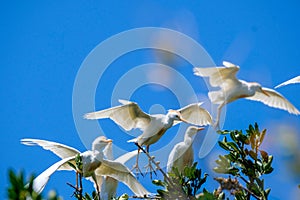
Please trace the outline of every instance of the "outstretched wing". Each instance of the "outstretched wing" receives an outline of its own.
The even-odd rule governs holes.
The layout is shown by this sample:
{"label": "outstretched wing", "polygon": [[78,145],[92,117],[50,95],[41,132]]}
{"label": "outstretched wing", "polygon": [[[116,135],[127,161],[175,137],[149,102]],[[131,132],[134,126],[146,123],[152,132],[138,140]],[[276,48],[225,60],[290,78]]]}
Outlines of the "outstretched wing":
{"label": "outstretched wing", "polygon": [[[201,107],[201,105],[204,103],[202,102],[198,103],[190,104],[178,110],[181,114],[182,118],[186,121],[192,124],[200,126],[208,125],[212,123],[212,118],[208,111]],[[180,121],[175,121],[173,125],[180,123]]]}
{"label": "outstretched wing", "polygon": [[[50,141],[37,139],[32,139],[24,138],[26,139],[21,139],[21,143],[25,145],[33,146],[36,145],[41,147],[46,150],[48,150],[52,152],[62,159],[70,157],[74,157],[81,152],[76,149],[63,144],[58,143]],[[68,164],[64,164],[66,165],[62,165],[58,170],[73,170],[73,168]]]}
{"label": "outstretched wing", "polygon": [[99,111],[95,112],[88,113],[84,115],[84,118],[89,119],[98,119],[109,118],[113,120],[116,123],[127,131],[136,128],[143,130],[149,125],[151,118],[148,114],[144,113],[136,103],[124,100],[120,100],[118,101],[124,105],[122,105],[118,106]]}
{"label": "outstretched wing", "polygon": [[33,188],[35,192],[40,193],[42,192],[45,186],[49,180],[50,176],[57,170],[62,166],[66,164],[68,162],[74,160],[74,157],[67,157],[69,158],[65,158],[57,162],[51,166],[43,172],[33,180]]}
{"label": "outstretched wing", "polygon": [[124,154],[120,156],[116,159],[113,161],[118,162],[119,162],[123,164],[124,164],[131,159],[136,156],[137,156],[138,152],[138,150],[135,150]]}
{"label": "outstretched wing", "polygon": [[196,68],[196,66],[193,70],[195,75],[203,77],[208,77],[209,79],[209,83],[210,83],[212,87],[222,87],[227,81],[232,82],[238,82],[238,79],[236,78],[236,74],[239,70],[239,66],[233,64],[225,61],[224,60],[223,65],[226,67],[220,66],[220,67],[200,68]]}
{"label": "outstretched wing", "polygon": [[81,152],[76,149],[63,144],[58,143],[50,141],[37,139],[32,139],[24,138],[26,139],[21,139],[21,143],[25,145],[33,146],[36,145],[41,147],[46,150],[49,150],[55,154],[62,159],[74,156]]}
{"label": "outstretched wing", "polygon": [[140,196],[148,195],[149,193],[136,179],[129,169],[121,163],[104,159],[101,164],[95,171],[96,175],[108,176],[113,178],[123,183],[129,187],[135,195]]}
{"label": "outstretched wing", "polygon": [[256,91],[255,95],[251,97],[247,97],[246,99],[255,100],[255,101],[259,101],[271,107],[282,109],[287,111],[292,114],[299,115],[300,113],[297,109],[297,108],[292,105],[284,96],[274,90],[267,88],[262,88],[263,91],[269,95],[270,96],[268,96],[261,92],[257,91]]}
{"label": "outstretched wing", "polygon": [[276,88],[277,88],[290,84],[300,83],[300,76],[298,76],[296,77],[291,79],[280,84],[275,87]]}

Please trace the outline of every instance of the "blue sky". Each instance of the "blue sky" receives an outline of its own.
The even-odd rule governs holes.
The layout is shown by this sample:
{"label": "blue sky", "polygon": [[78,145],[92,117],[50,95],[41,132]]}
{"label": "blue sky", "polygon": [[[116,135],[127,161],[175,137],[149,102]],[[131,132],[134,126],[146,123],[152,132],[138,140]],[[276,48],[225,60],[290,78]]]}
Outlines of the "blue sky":
{"label": "blue sky", "polygon": [[[245,80],[260,82],[263,86],[272,88],[283,81],[299,75],[300,15],[297,1],[284,2],[280,1],[266,2],[256,1],[205,1],[126,1],[121,2],[115,1],[34,1],[28,2],[14,1],[3,3],[0,9],[1,48],[0,53],[2,63],[0,68],[1,113],[1,149],[4,160],[0,166],[0,171],[2,176],[0,197],[4,198],[8,182],[7,173],[8,168],[24,169],[26,173],[39,173],[58,160],[54,155],[39,148],[29,147],[20,144],[19,140],[25,137],[51,140],[66,144],[83,151],[86,149],[75,127],[72,110],[72,92],[77,73],[85,58],[99,43],[120,32],[135,28],[148,27],[160,27],[172,29],[185,34],[201,44],[216,64],[221,64],[224,59],[237,64],[241,67],[238,77]],[[300,118],[284,111],[268,107],[260,103],[243,100],[239,100],[227,106],[224,129],[246,129],[249,125],[257,121],[261,128],[265,128],[269,131],[264,146],[269,153],[274,155],[274,175],[265,176],[267,186],[272,188],[271,199],[282,199],[288,194],[289,199],[300,192],[296,185],[300,183],[300,174],[292,170],[297,160],[299,165],[299,138]],[[95,102],[96,109],[103,109],[111,106],[111,96],[117,81],[133,67],[151,62],[163,63],[174,68],[188,80],[196,91],[199,99],[205,99],[207,89],[203,80],[193,75],[191,65],[181,58],[152,50],[146,49],[128,53],[115,60],[104,73],[97,88]],[[169,89],[159,86],[145,85],[140,87],[132,94],[131,99],[139,103],[146,112],[180,107],[175,96]],[[67,199],[73,191],[64,183],[73,182],[75,178],[72,173],[58,172],[51,179],[45,192],[52,188]],[[123,142],[132,137],[123,133],[115,124],[108,120],[102,122],[103,129],[120,146],[129,150],[135,148]],[[299,94],[300,85],[291,85],[277,89],[298,108],[300,108]],[[214,148],[206,158],[197,161],[209,173],[220,149]],[[172,133],[179,128],[174,127],[154,149],[167,142]],[[149,190],[154,190],[148,178],[142,181]],[[118,193],[128,191],[122,185]],[[158,107],[150,107],[156,103]],[[200,136],[196,141],[201,142]],[[195,150],[199,146],[195,143]],[[212,188],[216,185],[207,185]],[[213,182],[212,177],[209,182]]]}

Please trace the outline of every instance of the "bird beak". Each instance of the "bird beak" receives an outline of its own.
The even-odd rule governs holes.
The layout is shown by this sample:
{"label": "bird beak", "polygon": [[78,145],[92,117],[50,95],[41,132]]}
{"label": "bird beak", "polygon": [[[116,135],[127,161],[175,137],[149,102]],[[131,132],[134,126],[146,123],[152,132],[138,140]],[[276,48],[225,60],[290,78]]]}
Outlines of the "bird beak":
{"label": "bird beak", "polygon": [[189,124],[191,124],[189,122],[185,120],[181,117],[180,118],[181,121],[186,123]]}
{"label": "bird beak", "polygon": [[270,97],[270,96],[267,92],[262,89],[261,88],[261,92],[267,96]]}
{"label": "bird beak", "polygon": [[204,127],[199,127],[197,128],[198,132],[205,129]]}
{"label": "bird beak", "polygon": [[108,139],[104,142],[111,143],[114,141],[112,139]]}

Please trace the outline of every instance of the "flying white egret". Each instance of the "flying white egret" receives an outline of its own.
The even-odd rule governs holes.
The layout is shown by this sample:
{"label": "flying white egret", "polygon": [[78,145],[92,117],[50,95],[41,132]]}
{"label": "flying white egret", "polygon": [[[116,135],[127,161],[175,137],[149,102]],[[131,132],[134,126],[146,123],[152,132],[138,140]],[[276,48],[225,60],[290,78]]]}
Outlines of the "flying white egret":
{"label": "flying white egret", "polygon": [[175,145],[171,152],[170,152],[167,165],[167,170],[168,172],[172,171],[172,167],[176,167],[181,173],[184,170],[185,166],[192,166],[192,165],[194,161],[194,152],[192,146],[193,142],[193,138],[196,133],[204,129],[205,128],[201,127],[189,126],[185,132],[184,141],[181,142]]}
{"label": "flying white egret", "polygon": [[[199,126],[211,124],[212,120],[211,115],[203,108],[201,106],[202,103],[196,103],[188,105],[185,107],[178,110],[169,110],[167,114],[159,114],[151,115],[147,114],[141,110],[137,103],[125,100],[118,100],[122,105],[118,106],[95,112],[88,113],[84,115],[84,118],[89,119],[97,119],[110,118],[116,123],[127,131],[137,128],[144,132],[138,137],[128,141],[129,142],[134,142],[141,146],[146,145],[146,151],[149,152],[149,146],[154,143],[158,141],[167,130],[174,125],[179,123],[183,121],[184,122],[199,125]],[[137,160],[135,168],[139,169],[138,168],[138,161],[139,149],[138,151]]]}
{"label": "flying white egret", "polygon": [[209,82],[212,87],[220,87],[221,89],[217,91],[212,91],[208,93],[208,95],[212,103],[219,104],[217,116],[216,121],[214,125],[219,128],[219,120],[222,107],[227,104],[238,99],[243,98],[261,102],[269,106],[285,110],[293,114],[299,115],[300,113],[288,100],[279,93],[274,90],[267,88],[262,87],[259,83],[253,82],[247,82],[236,78],[236,74],[240,67],[225,61],[223,63],[224,67],[198,68],[194,68],[194,74],[198,76],[205,77],[209,77]]}
{"label": "flying white egret", "polygon": [[[44,140],[32,139],[22,139],[21,142],[27,145],[38,145],[47,150],[51,151],[63,159],[59,161],[51,166],[34,179],[33,186],[34,190],[39,193],[42,192],[50,177],[56,170],[75,170],[67,163],[71,162],[75,166],[75,158],[78,154],[81,156],[83,165],[82,173],[87,179],[91,178],[95,185],[96,190],[99,192],[99,187],[102,182],[102,176],[108,176],[122,182],[130,188],[135,194],[135,195],[142,196],[149,194],[149,192],[138,182],[134,176],[126,166],[119,162],[105,159],[102,150],[113,140],[107,140],[104,136],[100,136],[94,140],[92,146],[92,150],[81,153],[77,150],[71,147],[61,144],[54,142]],[[123,161],[127,159],[126,157],[131,157],[137,154],[137,152],[130,152],[130,156],[121,156],[118,160]]]}
{"label": "flying white egret", "polygon": [[291,84],[300,83],[300,76],[296,76],[298,77],[295,77],[278,85],[274,88],[277,88]]}

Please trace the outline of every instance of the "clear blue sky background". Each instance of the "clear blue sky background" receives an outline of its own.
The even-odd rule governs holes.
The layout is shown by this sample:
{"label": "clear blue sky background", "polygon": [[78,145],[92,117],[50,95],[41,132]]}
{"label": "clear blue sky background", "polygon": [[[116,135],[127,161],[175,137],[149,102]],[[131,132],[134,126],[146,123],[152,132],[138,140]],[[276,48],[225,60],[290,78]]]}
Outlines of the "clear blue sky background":
{"label": "clear blue sky background", "polygon": [[[67,144],[81,150],[86,150],[75,129],[72,113],[72,93],[74,81],[79,67],[89,52],[102,41],[118,33],[129,29],[148,26],[170,28],[181,32],[193,38],[203,46],[217,64],[221,64],[224,59],[242,66],[238,77],[245,80],[260,82],[264,86],[272,88],[278,84],[299,74],[300,18],[299,5],[297,1],[206,1],[121,1],[46,1],[12,1],[2,2],[0,9],[0,50],[1,64],[0,71],[1,111],[1,165],[0,198],[6,198],[5,191],[8,185],[7,169],[12,168],[18,171],[22,169],[28,174],[33,173],[38,174],[58,160],[54,155],[41,149],[21,145],[19,140],[25,137],[51,140]],[[295,199],[296,195],[300,196],[297,186],[300,182],[300,170],[299,141],[300,118],[280,110],[268,107],[260,103],[243,100],[239,100],[227,106],[226,120],[224,125],[226,129],[246,129],[250,123],[258,122],[261,128],[266,128],[269,132],[263,147],[274,156],[274,174],[265,177],[267,186],[272,188],[271,199]],[[98,88],[96,100],[102,100],[103,104],[96,103],[97,110],[110,106],[110,97],[104,94],[110,94],[116,81],[113,75],[120,76],[117,69],[120,64],[129,68],[148,62],[158,62],[169,64],[163,60],[157,60],[152,51],[146,50],[142,52],[133,52],[117,60],[110,69],[115,71],[108,71],[108,78],[104,79],[105,85]],[[168,90],[144,86],[134,93],[131,99],[138,102],[147,113],[153,104],[163,104],[166,109],[178,107],[176,99]],[[55,189],[68,200],[73,191],[64,183],[76,181],[73,173],[59,172],[53,176],[45,190]],[[192,75],[192,66],[181,60],[178,65],[183,65],[178,69],[193,85],[200,96],[206,95],[207,89],[199,87],[204,84],[201,79]],[[300,85],[291,85],[277,90],[290,100],[296,107],[300,109]],[[206,158],[199,160],[199,165],[209,174],[219,151],[216,147]],[[122,133],[114,123],[107,122],[111,131],[115,134]],[[212,174],[209,178],[206,187],[213,188],[217,186],[212,179],[216,175]],[[154,191],[148,178],[140,179],[146,187]],[[118,194],[129,191],[125,187],[121,186]],[[123,143],[125,139],[119,140],[113,135],[115,142]]]}

